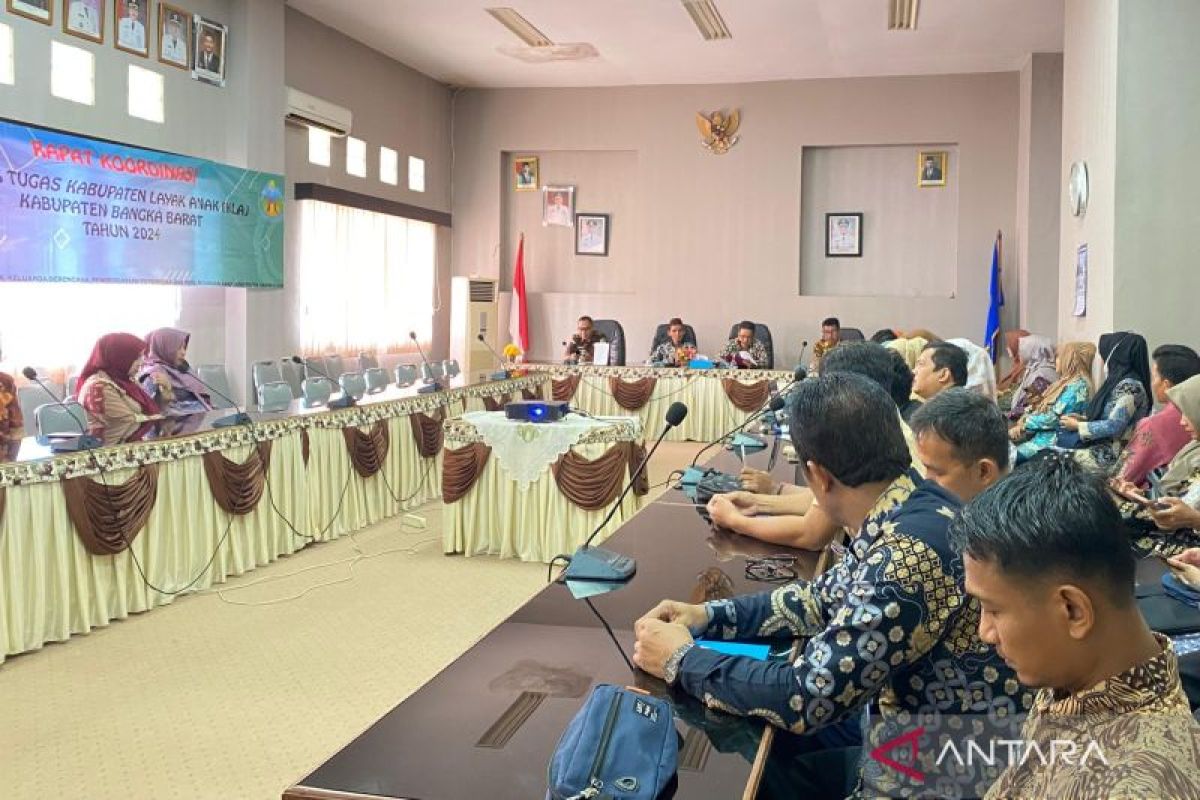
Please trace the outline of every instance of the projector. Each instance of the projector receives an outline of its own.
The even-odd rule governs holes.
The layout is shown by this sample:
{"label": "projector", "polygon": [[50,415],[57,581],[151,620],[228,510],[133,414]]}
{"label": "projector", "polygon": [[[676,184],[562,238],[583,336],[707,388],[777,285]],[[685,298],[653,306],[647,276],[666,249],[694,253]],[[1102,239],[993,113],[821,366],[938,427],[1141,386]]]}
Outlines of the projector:
{"label": "projector", "polygon": [[569,403],[561,401],[520,400],[507,403],[505,407],[506,419],[537,423],[556,422],[564,418],[569,412]]}

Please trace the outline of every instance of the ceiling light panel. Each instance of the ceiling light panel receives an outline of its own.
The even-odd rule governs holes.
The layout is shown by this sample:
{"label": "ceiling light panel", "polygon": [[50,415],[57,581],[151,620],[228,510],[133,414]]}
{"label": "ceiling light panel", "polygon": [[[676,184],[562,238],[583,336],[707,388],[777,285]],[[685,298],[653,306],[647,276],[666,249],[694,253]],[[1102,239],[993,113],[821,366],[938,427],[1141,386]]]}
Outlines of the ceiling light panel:
{"label": "ceiling light panel", "polygon": [[731,34],[716,5],[710,0],[682,0],[682,4],[689,14],[704,39],[709,41],[731,39]]}
{"label": "ceiling light panel", "polygon": [[526,44],[532,47],[545,47],[554,44],[551,40],[513,8],[507,7],[492,7],[485,10]]}
{"label": "ceiling light panel", "polygon": [[888,26],[889,30],[915,30],[917,26],[919,0],[889,0],[889,9]]}

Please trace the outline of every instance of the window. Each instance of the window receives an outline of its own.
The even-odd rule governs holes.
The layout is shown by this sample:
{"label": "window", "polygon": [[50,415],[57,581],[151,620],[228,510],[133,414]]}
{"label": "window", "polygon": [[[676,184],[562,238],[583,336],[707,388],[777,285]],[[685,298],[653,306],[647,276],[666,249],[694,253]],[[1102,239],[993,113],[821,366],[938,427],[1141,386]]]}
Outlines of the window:
{"label": "window", "polygon": [[398,155],[396,151],[390,148],[384,147],[380,147],[379,156],[379,178],[381,182],[394,186],[398,184]]}
{"label": "window", "polygon": [[51,93],[56,97],[87,105],[94,105],[94,57],[91,52],[56,41],[51,41]]}
{"label": "window", "polygon": [[423,159],[411,155],[408,160],[408,185],[410,191],[419,192],[425,192],[425,163]]}
{"label": "window", "polygon": [[11,27],[0,22],[0,84],[15,84],[14,67],[13,36]]}
{"label": "window", "polygon": [[[0,340],[3,344],[3,359],[12,374],[28,365],[66,374],[76,372],[83,366],[95,341],[105,333],[125,331],[141,336],[156,328],[175,325],[179,318],[181,303],[181,288],[175,285],[26,282],[3,283],[5,311],[0,317]],[[48,318],[48,309],[53,309],[53,316]]]}
{"label": "window", "polygon": [[327,167],[331,165],[331,136],[328,132],[312,127],[308,127],[308,161],[315,165]]}
{"label": "window", "polygon": [[431,338],[436,264],[436,232],[433,224],[312,200],[300,201],[296,318],[299,322],[301,344],[306,354],[331,350],[343,352],[399,350],[408,345],[408,331],[415,331],[423,346]]}
{"label": "window", "polygon": [[349,175],[365,178],[367,173],[366,160],[366,145],[365,141],[352,137],[346,137],[346,171]]}
{"label": "window", "polygon": [[136,117],[159,123],[164,122],[164,80],[162,74],[131,64],[128,69],[128,112],[130,116]]}

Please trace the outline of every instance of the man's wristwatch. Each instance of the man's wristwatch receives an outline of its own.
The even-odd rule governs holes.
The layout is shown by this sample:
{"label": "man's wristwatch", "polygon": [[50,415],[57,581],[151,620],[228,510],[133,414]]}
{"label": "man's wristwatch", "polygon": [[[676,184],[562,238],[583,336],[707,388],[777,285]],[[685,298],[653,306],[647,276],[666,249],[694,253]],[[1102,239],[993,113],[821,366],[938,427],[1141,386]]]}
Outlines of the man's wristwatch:
{"label": "man's wristwatch", "polygon": [[677,679],[678,671],[681,663],[684,657],[695,645],[695,641],[689,641],[676,649],[666,661],[664,667],[664,679],[668,685],[674,685]]}

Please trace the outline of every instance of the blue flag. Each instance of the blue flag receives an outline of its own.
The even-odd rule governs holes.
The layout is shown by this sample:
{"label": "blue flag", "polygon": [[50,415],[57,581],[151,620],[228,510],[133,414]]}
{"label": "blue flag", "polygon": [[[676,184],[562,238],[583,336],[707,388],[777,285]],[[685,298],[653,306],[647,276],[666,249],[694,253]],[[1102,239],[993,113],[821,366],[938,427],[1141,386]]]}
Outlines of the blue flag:
{"label": "blue flag", "polygon": [[999,233],[993,247],[987,320],[984,342],[993,362],[996,363],[998,357],[1000,326],[1000,309],[1005,303],[1002,286],[1000,260],[1001,237]]}

